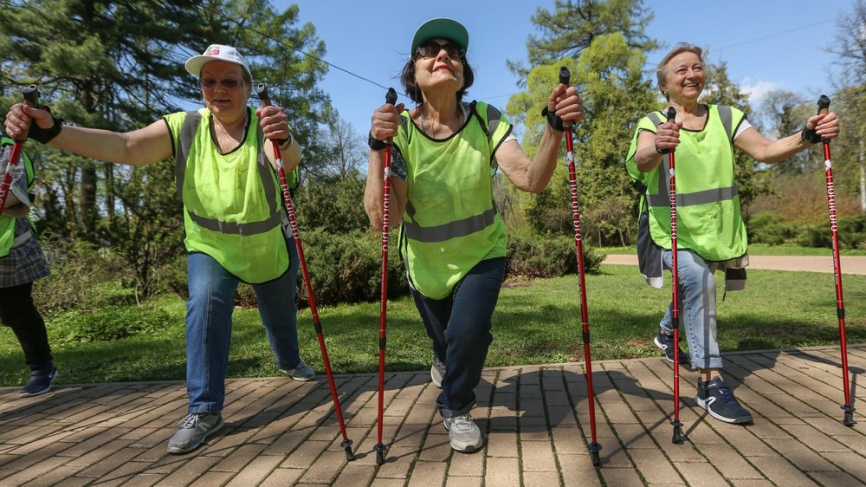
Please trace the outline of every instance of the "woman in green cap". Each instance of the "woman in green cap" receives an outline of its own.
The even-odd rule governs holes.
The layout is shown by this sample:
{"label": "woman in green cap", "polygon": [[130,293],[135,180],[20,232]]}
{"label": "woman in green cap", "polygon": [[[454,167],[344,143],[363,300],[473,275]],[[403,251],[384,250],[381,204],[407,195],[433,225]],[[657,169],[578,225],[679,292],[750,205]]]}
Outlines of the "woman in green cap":
{"label": "woman in green cap", "polygon": [[512,132],[512,126],[499,110],[481,101],[465,102],[463,97],[475,78],[466,56],[470,41],[465,27],[452,19],[435,18],[420,26],[413,37],[410,54],[400,77],[406,94],[417,106],[405,111],[403,104],[381,106],[373,112],[369,142],[371,146],[365,206],[372,225],[383,228],[383,175],[385,141],[392,138],[390,225],[401,225],[400,251],[405,261],[414,301],[433,344],[432,382],[442,389],[437,402],[454,451],[474,452],[483,446],[483,436],[470,414],[476,399],[473,389],[479,384],[488,349],[492,341],[492,317],[505,273],[506,229],[494,203],[494,176],[499,168],[518,189],[537,194],[547,186],[555,169],[565,122],[578,123],[583,117],[576,89],[562,84],[553,89],[544,108],[548,121],[534,160],[527,158]]}

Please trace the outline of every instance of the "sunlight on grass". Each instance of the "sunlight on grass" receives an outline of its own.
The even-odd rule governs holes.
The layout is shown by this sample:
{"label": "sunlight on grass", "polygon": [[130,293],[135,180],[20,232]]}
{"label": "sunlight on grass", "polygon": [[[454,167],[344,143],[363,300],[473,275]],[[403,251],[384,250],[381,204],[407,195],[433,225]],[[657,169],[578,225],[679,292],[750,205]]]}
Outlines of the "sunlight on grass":
{"label": "sunlight on grass", "polygon": [[[723,352],[839,344],[833,273],[750,271],[746,291],[729,293],[722,302],[723,276],[717,273],[719,289],[719,339]],[[494,319],[494,340],[486,362],[488,366],[584,361],[577,276],[511,282],[503,289]],[[163,331],[146,335],[138,335],[110,342],[64,343],[58,327],[47,321],[55,359],[63,383],[185,379],[184,323],[185,303],[177,297],[163,297],[155,304],[172,318]],[[604,265],[601,275],[587,275],[588,314],[593,360],[656,356],[660,355],[651,343],[660,319],[670,300],[670,287],[656,291],[645,284],[635,266]],[[379,302],[325,307],[318,310],[331,366],[335,373],[368,373],[378,371]],[[433,360],[430,342],[410,297],[388,302],[386,364],[389,371],[425,370]],[[256,309],[235,309],[229,377],[262,377],[279,375]],[[866,343],[866,276],[844,276],[848,343]],[[26,381],[27,371],[16,339],[7,327],[0,328],[0,384],[15,387]],[[317,372],[324,375],[322,356],[309,309],[302,309],[298,316],[302,356]]]}

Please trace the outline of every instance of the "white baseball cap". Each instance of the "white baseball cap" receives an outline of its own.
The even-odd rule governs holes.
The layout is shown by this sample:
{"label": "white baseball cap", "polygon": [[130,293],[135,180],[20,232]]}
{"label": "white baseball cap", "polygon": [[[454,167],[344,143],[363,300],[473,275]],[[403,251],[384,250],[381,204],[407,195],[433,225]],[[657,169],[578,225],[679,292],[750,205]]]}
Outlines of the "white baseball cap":
{"label": "white baseball cap", "polygon": [[234,47],[216,44],[212,44],[206,49],[202,55],[193,56],[187,60],[184,66],[187,71],[194,76],[200,77],[203,65],[211,61],[219,60],[237,64],[243,67],[247,74],[252,78],[250,70],[244,58]]}

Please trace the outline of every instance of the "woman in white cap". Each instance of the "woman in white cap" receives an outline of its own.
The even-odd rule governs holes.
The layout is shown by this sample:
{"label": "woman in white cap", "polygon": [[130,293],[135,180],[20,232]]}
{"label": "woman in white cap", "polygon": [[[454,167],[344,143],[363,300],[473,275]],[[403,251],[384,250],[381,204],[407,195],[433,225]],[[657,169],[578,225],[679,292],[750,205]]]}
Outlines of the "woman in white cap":
{"label": "woman in white cap", "polygon": [[292,237],[283,230],[286,219],[281,190],[271,166],[275,161],[273,147],[264,138],[279,141],[285,169],[290,172],[299,163],[300,151],[293,139],[284,109],[275,106],[253,109],[247,105],[252,92],[252,77],[246,61],[233,46],[211,45],[202,55],[189,58],[184,68],[199,80],[205,107],[196,111],[172,113],[142,129],[124,133],[73,126],[64,126],[48,112],[16,103],[6,116],[7,133],[14,137],[31,121],[30,138],[86,157],[140,167],[175,157],[177,184],[184,204],[185,244],[188,251],[188,281],[190,297],[187,303],[186,330],[188,414],[168,444],[168,452],[176,454],[192,451],[224,424],[222,416],[230,343],[234,292],[240,280],[252,284],[257,296],[260,314],[279,369],[294,379],[304,381],[314,378],[314,372],[300,359],[296,323],[295,296],[298,260]]}
{"label": "woman in white cap", "polygon": [[407,95],[417,105],[411,109],[385,104],[373,112],[369,142],[371,147],[365,199],[366,210],[373,226],[383,228],[383,173],[385,140],[393,139],[391,172],[390,225],[401,224],[401,253],[407,263],[413,297],[433,346],[432,382],[443,389],[436,400],[454,451],[474,452],[483,446],[483,437],[470,412],[476,400],[473,389],[478,385],[491,339],[492,317],[505,273],[506,229],[494,205],[493,180],[497,166],[518,189],[538,193],[548,185],[555,168],[563,133],[563,120],[576,124],[583,118],[577,89],[562,84],[553,88],[543,112],[549,117],[534,160],[528,158],[513,135],[512,126],[499,110],[483,102],[464,103],[463,98],[475,77],[466,57],[469,41],[466,28],[452,19],[436,18],[421,25],[413,37],[410,55],[400,78]]}

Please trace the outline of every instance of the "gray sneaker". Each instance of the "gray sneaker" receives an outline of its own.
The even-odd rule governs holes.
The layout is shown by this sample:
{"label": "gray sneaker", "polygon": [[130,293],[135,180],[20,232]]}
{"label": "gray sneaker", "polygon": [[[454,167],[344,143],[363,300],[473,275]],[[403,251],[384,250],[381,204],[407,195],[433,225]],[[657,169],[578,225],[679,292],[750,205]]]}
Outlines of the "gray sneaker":
{"label": "gray sneaker", "polygon": [[434,355],[433,363],[430,370],[431,378],[432,383],[437,387],[441,389],[442,387],[442,381],[445,374],[446,368],[445,364],[439,360]]}
{"label": "gray sneaker", "polygon": [[297,381],[305,382],[312,380],[315,376],[315,372],[306,364],[301,360],[296,368],[285,370],[280,370],[285,374]]}
{"label": "gray sneaker", "polygon": [[220,413],[194,413],[188,415],[179,423],[180,429],[173,435],[168,444],[167,452],[171,454],[180,454],[187,453],[197,448],[203,443],[206,438],[220,429],[225,425]]}
{"label": "gray sneaker", "polygon": [[450,444],[452,449],[459,452],[470,453],[480,449],[483,444],[483,439],[480,430],[469,413],[451,418],[445,418],[443,423],[445,427],[449,432]]}

